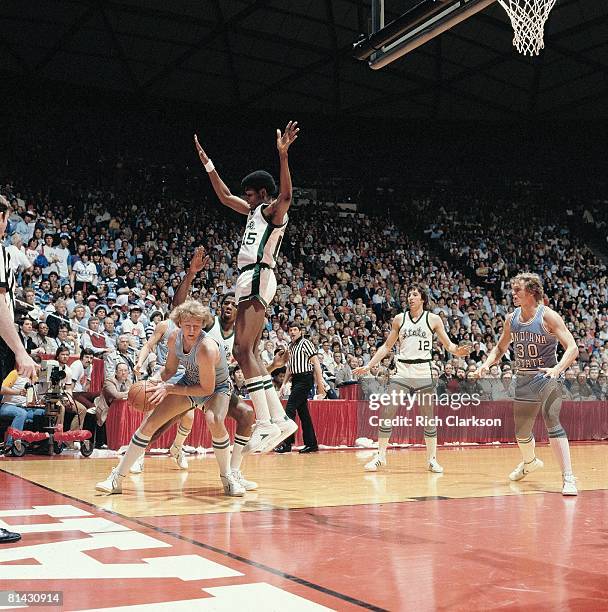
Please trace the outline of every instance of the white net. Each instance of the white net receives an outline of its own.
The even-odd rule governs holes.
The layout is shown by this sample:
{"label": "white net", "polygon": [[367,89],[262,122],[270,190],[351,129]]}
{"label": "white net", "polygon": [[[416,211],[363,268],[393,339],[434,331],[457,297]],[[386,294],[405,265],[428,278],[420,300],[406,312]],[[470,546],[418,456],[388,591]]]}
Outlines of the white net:
{"label": "white net", "polygon": [[525,55],[538,55],[540,50],[544,48],[544,26],[551,10],[555,4],[556,0],[497,0],[509,15],[514,31],[513,44],[519,52]]}

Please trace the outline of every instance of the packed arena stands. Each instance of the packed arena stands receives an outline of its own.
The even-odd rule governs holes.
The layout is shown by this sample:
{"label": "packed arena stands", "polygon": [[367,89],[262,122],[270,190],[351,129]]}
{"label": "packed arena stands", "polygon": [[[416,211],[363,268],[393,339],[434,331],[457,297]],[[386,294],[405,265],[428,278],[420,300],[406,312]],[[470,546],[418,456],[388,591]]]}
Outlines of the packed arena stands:
{"label": "packed arena stands", "polygon": [[[538,272],[543,279],[549,304],[564,315],[580,349],[578,365],[567,372],[565,388],[572,399],[606,399],[608,395],[608,291],[605,205],[597,199],[565,198],[548,208],[549,188],[514,181],[477,191],[474,186],[431,184],[401,191],[399,178],[382,177],[357,194],[357,178],[349,169],[350,151],[335,168],[324,151],[320,163],[313,164],[306,154],[294,162],[295,198],[276,270],[278,288],[259,349],[268,357],[288,343],[287,322],[302,322],[319,355],[332,397],[339,397],[341,387],[357,381],[351,370],[368,362],[388,334],[392,317],[406,307],[407,287],[415,283],[429,289],[432,310],[441,316],[453,341],[474,343],[469,359],[452,359],[436,345],[434,375],[449,389],[474,387],[472,372],[500,337],[506,313],[512,310],[508,279],[520,271]],[[31,352],[51,355],[63,344],[77,357],[85,348],[104,361],[105,377],[111,377],[122,360],[132,369],[138,350],[170,309],[172,297],[187,268],[195,246],[204,244],[211,262],[193,283],[192,295],[217,312],[220,296],[234,290],[237,274],[236,255],[242,234],[242,218],[217,204],[192,150],[174,154],[161,146],[155,163],[155,136],[163,143],[171,141],[170,130],[163,134],[145,132],[135,149],[108,146],[112,139],[100,132],[98,143],[90,144],[90,126],[80,124],[79,138],[55,131],[56,140],[13,135],[19,143],[17,159],[7,166],[1,189],[14,206],[6,239],[19,275],[22,339]],[[208,134],[216,164],[236,189],[240,173],[254,168],[258,162],[246,153],[234,160],[222,146],[221,129]],[[510,385],[511,369],[508,355],[490,375]],[[394,365],[387,358],[376,374],[380,382]],[[274,169],[271,145],[260,161]],[[123,141],[138,139],[133,126]]]}

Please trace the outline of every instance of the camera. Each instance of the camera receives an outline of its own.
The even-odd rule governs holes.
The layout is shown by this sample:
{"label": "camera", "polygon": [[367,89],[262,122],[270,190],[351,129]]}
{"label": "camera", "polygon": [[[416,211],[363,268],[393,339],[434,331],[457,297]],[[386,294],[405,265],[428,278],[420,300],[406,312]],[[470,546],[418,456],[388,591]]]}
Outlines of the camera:
{"label": "camera", "polygon": [[44,397],[45,401],[46,414],[53,414],[59,412],[59,406],[57,405],[65,396],[61,383],[62,380],[66,378],[66,373],[57,366],[53,366],[49,378],[49,387]]}

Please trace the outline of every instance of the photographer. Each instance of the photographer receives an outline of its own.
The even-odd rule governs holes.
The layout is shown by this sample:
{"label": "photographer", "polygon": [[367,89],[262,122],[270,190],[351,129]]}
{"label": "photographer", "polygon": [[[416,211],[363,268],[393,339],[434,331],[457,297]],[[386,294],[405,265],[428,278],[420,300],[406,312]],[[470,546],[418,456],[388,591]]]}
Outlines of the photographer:
{"label": "photographer", "polygon": [[[28,389],[32,389],[32,384],[29,379],[19,375],[17,371],[13,369],[3,381],[1,391],[4,401],[0,405],[0,417],[12,417],[11,427],[19,430],[23,430],[26,422],[32,422],[34,416],[46,414],[44,408],[28,408]],[[20,454],[22,449],[22,444],[21,440],[13,440],[11,436],[7,436],[5,442],[5,452],[9,452],[13,444]]]}
{"label": "photographer", "polygon": [[[55,357],[57,364],[49,362],[47,367],[51,367],[51,383],[58,385],[61,391],[66,396],[60,402],[61,408],[58,424],[64,424],[65,411],[75,413],[70,425],[70,430],[81,429],[86,415],[86,407],[74,400],[73,393],[73,372],[71,368],[68,364],[68,360],[70,355],[68,348],[62,345],[56,352]],[[56,368],[65,375],[55,383],[54,376],[54,373]]]}

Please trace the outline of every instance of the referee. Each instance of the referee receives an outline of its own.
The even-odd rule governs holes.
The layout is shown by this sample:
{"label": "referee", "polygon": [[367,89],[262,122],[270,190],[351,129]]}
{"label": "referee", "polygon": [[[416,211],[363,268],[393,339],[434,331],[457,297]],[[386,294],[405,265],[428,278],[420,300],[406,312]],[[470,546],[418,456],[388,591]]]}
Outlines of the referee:
{"label": "referee", "polygon": [[[311,417],[308,409],[307,398],[316,380],[317,395],[325,395],[325,388],[322,373],[316,350],[311,342],[303,337],[300,324],[292,322],[289,326],[288,331],[292,341],[289,346],[289,358],[283,388],[291,379],[292,387],[286,408],[286,415],[294,421],[297,412],[300,419],[303,434],[304,446],[299,452],[304,453],[318,452],[318,445]],[[296,436],[292,435],[277,448],[275,452],[282,453],[290,452]]]}
{"label": "referee", "polygon": [[[18,373],[23,377],[32,379],[35,375],[37,367],[35,363],[27,353],[14,326],[15,277],[10,262],[10,256],[2,243],[10,214],[10,205],[4,197],[0,195],[0,382],[4,381],[8,374],[17,367]],[[22,539],[19,534],[0,528],[0,543],[11,543]]]}

